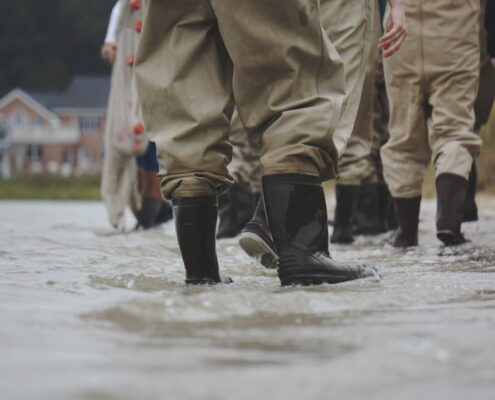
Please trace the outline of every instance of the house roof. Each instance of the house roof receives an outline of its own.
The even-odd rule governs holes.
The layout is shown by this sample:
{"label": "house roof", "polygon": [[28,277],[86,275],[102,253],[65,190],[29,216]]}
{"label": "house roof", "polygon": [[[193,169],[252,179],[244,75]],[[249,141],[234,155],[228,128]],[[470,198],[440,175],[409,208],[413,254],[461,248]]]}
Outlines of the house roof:
{"label": "house roof", "polygon": [[1,109],[12,101],[16,99],[20,100],[41,116],[48,120],[58,120],[58,116],[56,115],[41,103],[33,97],[20,89],[14,89],[0,100],[0,109]]}
{"label": "house roof", "polygon": [[59,92],[39,92],[29,91],[28,94],[45,107],[52,110],[55,109],[106,109],[107,105],[110,88],[110,76],[76,76],[69,85],[65,91]]}

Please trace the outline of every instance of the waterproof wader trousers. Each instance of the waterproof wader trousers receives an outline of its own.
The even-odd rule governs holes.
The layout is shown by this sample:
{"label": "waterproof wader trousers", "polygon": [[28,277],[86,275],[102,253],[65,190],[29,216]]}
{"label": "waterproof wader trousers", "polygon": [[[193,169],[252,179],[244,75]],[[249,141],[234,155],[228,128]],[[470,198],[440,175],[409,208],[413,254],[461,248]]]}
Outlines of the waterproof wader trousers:
{"label": "waterproof wader trousers", "polygon": [[261,193],[262,189],[261,180],[262,177],[260,160],[261,152],[261,134],[249,134],[242,124],[237,111],[235,110],[233,115],[229,137],[233,149],[231,162],[228,167],[230,173],[236,181],[248,182],[250,188],[253,193]]}
{"label": "waterproof wader trousers", "polygon": [[[378,12],[374,5],[374,0],[321,0],[321,19],[325,32],[344,62],[345,76],[345,90],[346,94],[340,118],[334,132],[333,139],[341,158],[351,136],[360,104],[363,83],[369,60],[374,48],[373,40],[376,40],[376,34],[371,23],[377,16]],[[259,157],[261,153],[261,131],[250,131],[248,135],[236,111],[231,124],[230,138],[233,148],[232,162],[229,166],[229,171],[243,178],[247,178],[253,191],[258,193],[261,189],[261,171]],[[350,174],[357,170],[357,174],[366,169],[365,162],[360,161],[358,168],[353,170]],[[367,158],[369,150],[366,144],[365,151],[359,151],[361,161]],[[363,146],[358,145],[363,142],[357,138],[358,148],[363,150]],[[350,165],[353,161],[346,156],[346,164]],[[364,131],[364,136],[368,133]]]}
{"label": "waterproof wader trousers", "polygon": [[467,179],[470,171],[474,156],[479,152],[481,141],[473,132],[474,124],[474,113],[473,108],[478,86],[480,52],[479,47],[479,0],[452,1],[448,0],[404,0],[409,34],[398,53],[384,62],[385,72],[390,108],[390,139],[381,151],[384,168],[384,175],[394,198],[413,198],[421,195],[424,175],[431,159],[435,163],[437,176],[448,173]]}
{"label": "waterproof wader trousers", "polygon": [[378,5],[376,0],[369,0],[374,3],[374,11],[372,15],[372,24],[370,23],[371,35],[370,33],[371,45],[368,56],[364,61],[365,74],[364,79],[360,84],[362,90],[360,98],[356,103],[358,107],[354,113],[355,117],[352,121],[350,137],[348,138],[347,145],[345,149],[340,156],[339,163],[339,172],[337,180],[337,184],[342,185],[358,185],[372,174],[373,170],[371,163],[372,142],[373,112],[374,89],[376,68],[379,52],[377,46],[380,29],[380,22],[379,18]]}
{"label": "waterproof wader trousers", "polygon": [[480,18],[479,22],[480,26],[480,77],[478,95],[475,104],[475,111],[476,119],[475,130],[477,131],[487,122],[492,110],[493,101],[495,96],[495,71],[491,64],[489,55],[487,49],[487,32],[485,27],[486,9],[486,0],[480,0]]}
{"label": "waterproof wader trousers", "polygon": [[338,121],[345,92],[345,78],[342,60],[321,27],[319,2],[311,0],[151,0],[145,12],[145,19],[136,61],[136,71],[144,118],[148,134],[157,146],[162,191],[166,198],[178,198],[214,195],[222,192],[233,182],[226,168],[233,152],[227,140],[235,101],[242,122],[249,132],[262,130],[263,138],[261,164],[264,175],[291,173],[330,179],[336,174],[338,154],[332,136]]}

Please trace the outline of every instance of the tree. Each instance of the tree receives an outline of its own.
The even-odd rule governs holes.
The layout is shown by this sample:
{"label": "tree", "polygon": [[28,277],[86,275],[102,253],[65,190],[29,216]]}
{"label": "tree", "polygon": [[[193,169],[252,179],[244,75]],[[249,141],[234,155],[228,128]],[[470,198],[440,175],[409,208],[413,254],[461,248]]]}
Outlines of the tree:
{"label": "tree", "polygon": [[99,51],[104,38],[110,13],[115,0],[0,0],[0,7],[3,16],[0,26],[0,96],[16,87],[38,90],[51,90],[62,89],[75,74],[103,74],[109,72],[109,68],[100,60]]}

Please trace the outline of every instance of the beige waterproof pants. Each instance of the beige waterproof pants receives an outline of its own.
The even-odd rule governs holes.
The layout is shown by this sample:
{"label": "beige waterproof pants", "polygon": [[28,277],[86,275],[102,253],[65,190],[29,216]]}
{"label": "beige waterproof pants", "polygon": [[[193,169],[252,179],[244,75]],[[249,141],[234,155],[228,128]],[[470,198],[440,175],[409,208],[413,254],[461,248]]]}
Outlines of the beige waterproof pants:
{"label": "beige waterproof pants", "polygon": [[[361,121],[361,127],[370,121],[371,116],[367,115],[371,106],[371,100],[364,106],[360,107],[360,98],[366,99],[372,95],[368,87],[371,82],[368,77],[368,82],[363,91],[363,83],[368,73],[366,68],[370,69],[373,65],[376,36],[374,29],[378,29],[379,21],[378,7],[374,8],[375,0],[321,0],[321,21],[326,33],[344,62],[346,82],[346,96],[339,121],[334,133],[333,140],[339,152],[339,180],[342,174],[356,181],[361,179],[368,169],[369,147],[369,141],[370,130],[357,130],[356,139],[350,138],[358,114],[357,120]],[[254,191],[261,191],[261,174],[258,158],[260,153],[261,139],[254,131],[249,136],[241,124],[236,112],[234,114],[230,135],[230,139],[234,149],[232,160],[229,170],[233,173],[247,179]],[[359,166],[354,169],[352,163],[354,159],[358,160]],[[354,150],[349,153],[343,149],[347,146],[351,146]],[[376,22],[376,27],[371,25],[371,21]],[[376,18],[373,16],[376,9]],[[344,157],[344,166],[341,165]],[[359,146],[364,142],[364,146]]]}
{"label": "beige waterproof pants", "polygon": [[239,179],[249,184],[253,193],[260,193],[262,190],[261,180],[262,176],[260,159],[261,153],[261,135],[253,133],[249,134],[242,124],[236,109],[232,119],[229,135],[229,139],[233,149],[231,162],[227,168],[236,181]]}
{"label": "beige waterproof pants", "polygon": [[[136,65],[138,84],[147,131],[157,145],[163,194],[168,198],[218,194],[232,182],[226,168],[232,154],[228,139],[234,98],[241,120],[248,132],[262,132],[262,149],[261,162],[264,175],[291,173],[319,176],[323,179],[330,179],[336,172],[339,146],[343,141],[334,140],[345,95],[345,77],[342,62],[332,43],[321,27],[319,2],[314,0],[152,0],[147,10]],[[336,21],[348,11],[343,7],[334,17]],[[365,30],[368,20],[359,25]],[[359,54],[364,56],[361,43]],[[359,3],[367,9],[363,0]]]}
{"label": "beige waterproof pants", "polygon": [[390,136],[388,128],[389,116],[389,108],[387,95],[383,71],[383,64],[381,54],[377,60],[374,81],[373,115],[371,153],[371,166],[370,173],[363,181],[363,183],[373,183],[384,184],[383,173],[383,167],[380,152],[381,148],[388,140]]}
{"label": "beige waterproof pants", "polygon": [[423,178],[431,159],[435,163],[437,174],[449,173],[468,178],[474,156],[479,152],[481,141],[473,132],[474,124],[473,105],[477,94],[479,71],[479,0],[454,1],[450,0],[405,0],[405,4],[409,35],[397,54],[384,62],[385,75],[390,106],[390,139],[381,151],[384,167],[384,175],[393,196],[399,198],[409,198],[421,195]]}
{"label": "beige waterproof pants", "polygon": [[487,33],[485,27],[485,12],[486,0],[481,0],[480,3],[481,7],[480,18],[480,58],[481,62],[480,69],[480,75],[478,95],[474,106],[476,118],[475,131],[479,131],[482,125],[486,123],[491,113],[495,94],[495,71],[492,66],[487,50]]}
{"label": "beige waterproof pants", "polygon": [[365,75],[360,98],[358,102],[359,106],[353,127],[345,149],[341,155],[339,163],[339,172],[337,180],[338,184],[343,185],[360,185],[362,181],[367,179],[373,172],[371,163],[372,141],[373,110],[376,64],[379,52],[377,47],[380,28],[380,22],[378,4],[376,0],[370,0],[374,5],[374,13],[372,17],[372,21],[371,46],[368,57],[362,65],[365,69]]}

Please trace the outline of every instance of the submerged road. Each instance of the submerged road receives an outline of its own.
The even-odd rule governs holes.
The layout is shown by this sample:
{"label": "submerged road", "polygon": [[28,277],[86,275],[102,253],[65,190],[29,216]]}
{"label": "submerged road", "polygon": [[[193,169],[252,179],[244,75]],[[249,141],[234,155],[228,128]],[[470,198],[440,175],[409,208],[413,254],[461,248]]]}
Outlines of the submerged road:
{"label": "submerged road", "polygon": [[224,271],[234,278],[234,285],[211,287],[185,287],[183,270],[172,223],[148,232],[112,235],[102,204],[90,202],[0,202],[0,397],[7,400],[42,399],[58,400],[245,399],[357,399],[378,400],[459,399],[493,400],[495,391],[495,197],[480,198],[480,222],[464,224],[464,232],[473,242],[454,248],[443,248],[434,235],[434,201],[425,201],[422,207],[419,248],[405,252],[386,245],[387,234],[372,238],[360,237],[353,246],[331,246],[334,258],[343,260],[368,259],[376,264],[383,278],[381,282],[368,280],[332,286],[281,288],[275,272],[263,269],[242,253],[234,239],[218,242],[219,259]]}

